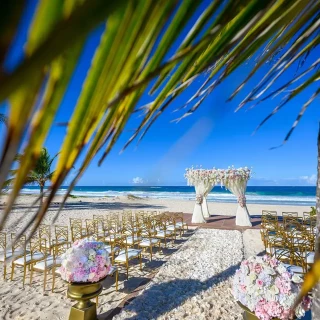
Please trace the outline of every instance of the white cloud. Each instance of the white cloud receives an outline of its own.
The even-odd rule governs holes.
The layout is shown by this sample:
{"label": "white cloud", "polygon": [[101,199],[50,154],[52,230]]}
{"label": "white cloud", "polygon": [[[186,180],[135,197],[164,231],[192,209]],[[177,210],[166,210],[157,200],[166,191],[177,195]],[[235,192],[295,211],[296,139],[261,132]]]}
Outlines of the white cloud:
{"label": "white cloud", "polygon": [[140,177],[136,177],[132,179],[132,183],[135,184],[143,184],[144,182],[144,180]]}
{"label": "white cloud", "polygon": [[315,174],[308,176],[301,176],[300,179],[304,181],[308,184],[313,185],[315,185],[317,180],[317,175]]}

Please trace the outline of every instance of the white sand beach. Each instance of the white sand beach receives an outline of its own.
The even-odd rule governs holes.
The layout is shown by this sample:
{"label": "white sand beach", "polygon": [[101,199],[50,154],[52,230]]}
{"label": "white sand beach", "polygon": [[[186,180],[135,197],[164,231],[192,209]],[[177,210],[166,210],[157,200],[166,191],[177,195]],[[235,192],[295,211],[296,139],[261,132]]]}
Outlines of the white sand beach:
{"label": "white sand beach", "polygon": [[[135,210],[164,211],[193,213],[194,202],[190,200],[163,199],[147,198],[132,198],[125,196],[120,197],[83,197],[69,198],[56,223],[60,223],[64,224],[71,218],[77,217],[80,218],[92,218],[92,214],[102,214],[107,211]],[[13,231],[22,224],[21,215],[25,219],[32,216],[32,212],[26,213],[26,211],[36,198],[36,195],[22,195],[19,198],[11,215],[10,222],[18,220],[18,224],[11,226],[11,222],[7,223],[6,227]],[[301,217],[304,212],[309,212],[311,207],[305,206],[272,205],[258,204],[247,204],[248,211],[252,215],[261,215],[262,210],[276,211],[280,215],[284,212],[298,212]],[[209,211],[211,215],[224,215],[231,216],[235,215],[237,208],[237,203],[208,202]],[[57,196],[54,200],[52,205],[46,215],[45,222],[51,222],[62,200],[62,196]],[[6,202],[5,196],[0,204],[4,206]]]}
{"label": "white sand beach", "polygon": [[[195,313],[199,319],[238,319],[240,310],[232,299],[231,292],[230,278],[237,264],[246,256],[263,252],[263,247],[260,237],[259,230],[248,230],[243,233],[238,231],[208,230],[199,229],[195,232],[192,230],[175,243],[170,244],[167,250],[157,252],[152,262],[145,256],[142,272],[135,264],[130,272],[129,281],[125,280],[124,274],[120,270],[119,287],[119,292],[115,291],[114,279],[110,278],[105,281],[104,285],[105,289],[99,299],[98,311],[100,315],[99,319],[106,319],[109,311],[118,306],[127,295],[156,274],[155,278],[147,286],[141,295],[150,308],[154,311],[154,319],[194,319]],[[0,319],[67,319],[72,301],[66,297],[66,285],[61,279],[57,281],[55,292],[51,294],[51,275],[48,279],[48,287],[44,295],[42,290],[43,274],[36,274],[30,287],[28,279],[24,289],[22,285],[22,270],[17,270],[13,281],[0,279],[0,297],[1,301],[0,314]],[[70,217],[91,218],[93,214],[107,214],[111,210],[121,210],[125,209],[157,211],[179,211],[191,213],[194,205],[193,201],[180,201],[164,199],[130,199],[126,197],[116,198],[98,198],[80,197],[69,199],[56,223],[68,225]],[[188,286],[184,289],[189,293],[183,296],[164,312],[159,312],[159,306],[154,306],[153,296],[145,294],[162,283],[168,282],[173,275],[177,275],[178,282],[199,282],[200,287],[205,286],[190,294]],[[34,196],[25,195],[20,197],[11,215],[9,222],[6,226],[7,230],[11,232],[18,231],[26,220],[31,218],[33,211],[26,213],[27,209],[34,200]],[[261,214],[261,210],[276,210],[279,214],[283,211],[297,211],[301,214],[309,209],[308,207],[298,207],[262,205],[248,204],[249,213],[254,215]],[[237,205],[228,203],[209,203],[209,209],[212,214],[234,215]],[[124,309],[115,319],[148,319],[148,317],[140,317],[136,314],[140,309],[141,297],[133,303],[135,313],[130,309]],[[45,218],[45,222],[50,223],[57,210],[61,197],[57,197]],[[209,279],[213,279],[214,286],[209,288],[202,284]],[[207,303],[198,304],[199,298]],[[172,299],[176,297],[176,292],[172,292]],[[201,250],[201,256],[195,258]],[[0,269],[1,275],[3,270],[1,264]]]}

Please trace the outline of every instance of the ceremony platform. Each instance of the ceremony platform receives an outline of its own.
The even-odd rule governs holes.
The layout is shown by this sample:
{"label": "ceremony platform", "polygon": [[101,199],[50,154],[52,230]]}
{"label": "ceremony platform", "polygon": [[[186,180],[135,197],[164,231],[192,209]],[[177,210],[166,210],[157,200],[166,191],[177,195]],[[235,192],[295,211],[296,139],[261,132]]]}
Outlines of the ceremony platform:
{"label": "ceremony platform", "polygon": [[196,224],[192,223],[191,224],[192,214],[188,213],[184,213],[184,220],[191,228],[193,227],[197,227],[213,229],[230,230],[238,230],[240,231],[248,229],[260,229],[261,225],[261,216],[259,215],[252,215],[251,217],[252,227],[249,227],[245,226],[243,227],[235,225],[235,221],[236,217],[235,216],[217,215],[212,215],[207,219],[207,223]]}

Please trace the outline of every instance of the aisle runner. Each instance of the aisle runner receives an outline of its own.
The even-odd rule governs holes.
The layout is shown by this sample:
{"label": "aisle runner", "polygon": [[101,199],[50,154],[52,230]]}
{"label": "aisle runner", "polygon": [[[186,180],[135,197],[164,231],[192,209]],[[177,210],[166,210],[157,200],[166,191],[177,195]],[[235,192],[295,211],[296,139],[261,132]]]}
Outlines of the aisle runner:
{"label": "aisle runner", "polygon": [[180,248],[160,270],[149,285],[118,315],[112,319],[118,320],[127,319],[191,319],[229,319],[242,319],[240,311],[232,296],[231,287],[231,278],[243,257],[243,244],[241,232],[235,231],[200,229]]}

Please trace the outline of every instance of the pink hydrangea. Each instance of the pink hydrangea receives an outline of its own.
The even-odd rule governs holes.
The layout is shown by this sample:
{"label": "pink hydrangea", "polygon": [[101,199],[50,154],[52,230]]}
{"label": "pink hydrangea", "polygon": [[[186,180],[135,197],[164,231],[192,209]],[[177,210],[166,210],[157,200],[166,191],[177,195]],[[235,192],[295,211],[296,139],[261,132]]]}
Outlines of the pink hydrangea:
{"label": "pink hydrangea", "polygon": [[[274,318],[287,319],[291,314],[291,309],[300,290],[300,278],[296,274],[293,278],[293,273],[281,262],[269,256],[266,255],[262,257],[251,257],[243,261],[239,269],[235,272],[233,288],[233,292],[235,299],[251,310],[260,320],[270,320]],[[306,297],[304,299],[293,312],[297,318],[303,317],[306,310],[310,309],[311,302],[310,298]]]}
{"label": "pink hydrangea", "polygon": [[111,265],[108,256],[108,252],[104,249],[104,245],[102,242],[98,242],[91,239],[86,238],[74,242],[71,248],[70,248],[61,256],[62,262],[60,269],[61,278],[69,282],[96,282],[105,277],[109,272]]}

